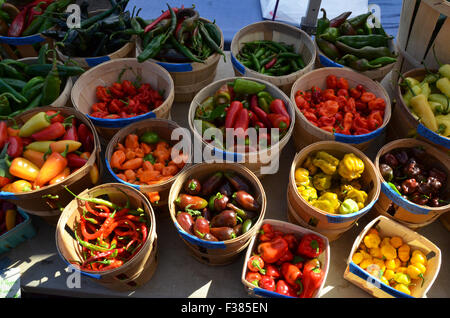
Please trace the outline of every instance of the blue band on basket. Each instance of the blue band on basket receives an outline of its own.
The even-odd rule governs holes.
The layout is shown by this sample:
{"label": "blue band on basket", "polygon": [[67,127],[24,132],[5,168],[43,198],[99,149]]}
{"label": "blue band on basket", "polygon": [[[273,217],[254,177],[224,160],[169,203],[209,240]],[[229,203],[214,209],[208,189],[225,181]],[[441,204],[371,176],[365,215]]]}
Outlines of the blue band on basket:
{"label": "blue band on basket", "polygon": [[371,140],[375,138],[381,134],[384,131],[385,127],[381,127],[369,133],[360,135],[349,135],[336,133],[334,134],[335,138],[335,141],[346,143],[353,143],[357,144],[366,142]]}
{"label": "blue band on basket", "polygon": [[149,118],[156,118],[156,114],[153,112],[148,112],[148,113],[141,115],[133,117],[121,119],[108,119],[93,117],[87,114],[86,116],[93,122],[95,126],[107,128],[121,128],[138,121]]}
{"label": "blue band on basket", "polygon": [[231,54],[231,60],[234,67],[238,70],[241,75],[245,75],[245,69],[244,65],[243,65],[236,59],[232,53]]}
{"label": "blue band on basket", "polygon": [[185,72],[189,72],[193,70],[191,63],[171,63],[157,62],[157,64],[158,64],[164,68],[169,72],[180,72],[178,73]]}
{"label": "blue band on basket", "polygon": [[225,249],[226,247],[224,242],[216,242],[206,241],[189,234],[182,229],[180,227],[176,222],[175,224],[180,235],[185,240],[192,244],[209,249]]}
{"label": "blue band on basket", "polygon": [[343,223],[359,218],[369,211],[373,206],[376,202],[378,200],[374,200],[362,209],[356,212],[348,214],[335,214],[337,215],[332,214],[328,214],[326,215],[328,223]]}
{"label": "blue band on basket", "polygon": [[236,153],[223,151],[219,149],[215,148],[212,150],[212,154],[215,158],[222,159],[225,161],[238,162],[244,162],[244,159],[241,153]]}
{"label": "blue band on basket", "polygon": [[110,57],[108,56],[100,56],[102,57],[98,57],[86,58],[85,60],[87,64],[89,67],[93,67],[98,65],[102,63],[110,60]]}
{"label": "blue band on basket", "polygon": [[450,149],[450,139],[442,136],[434,132],[426,127],[422,124],[420,123],[417,127],[417,133],[421,136],[434,143],[446,147],[444,148]]}
{"label": "blue band on basket", "polygon": [[290,296],[284,295],[274,292],[260,288],[254,288],[253,290],[254,294],[260,296],[270,298],[296,298]]}
{"label": "blue band on basket", "polygon": [[415,298],[411,296],[406,294],[386,285],[380,281],[373,277],[368,274],[368,273],[352,262],[350,262],[349,265],[349,271],[367,282],[367,284],[371,284],[388,294],[394,297],[399,298]]}
{"label": "blue band on basket", "polygon": [[32,35],[24,37],[12,37],[0,36],[0,43],[2,43],[12,45],[29,45],[46,41],[46,39],[39,34],[34,34],[36,35]]}
{"label": "blue band on basket", "polygon": [[69,266],[71,268],[75,271],[78,272],[83,275],[87,276],[91,278],[97,279],[101,279],[101,275],[100,274],[96,274],[88,273],[77,268],[68,262],[64,259],[64,260]]}
{"label": "blue band on basket", "polygon": [[402,197],[389,186],[387,182],[382,182],[381,185],[381,191],[395,204],[402,207],[403,208],[414,214],[425,214],[425,215],[429,213],[428,209],[421,206],[415,204],[407,200]]}
{"label": "blue band on basket", "polygon": [[140,190],[140,185],[129,183],[119,178],[113,171],[111,167],[108,159],[106,157],[105,159],[106,165],[108,170],[113,177],[119,182],[125,184],[138,190]]}
{"label": "blue band on basket", "polygon": [[0,199],[4,199],[4,200],[8,199],[13,200],[18,200],[18,199],[15,193],[3,191],[0,191]]}

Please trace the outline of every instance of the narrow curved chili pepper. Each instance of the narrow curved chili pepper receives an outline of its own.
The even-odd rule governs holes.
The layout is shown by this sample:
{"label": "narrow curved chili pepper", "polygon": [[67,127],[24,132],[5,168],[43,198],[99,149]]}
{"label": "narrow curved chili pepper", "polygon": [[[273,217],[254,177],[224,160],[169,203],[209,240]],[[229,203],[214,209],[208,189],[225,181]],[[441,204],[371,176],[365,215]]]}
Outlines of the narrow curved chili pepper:
{"label": "narrow curved chili pepper", "polygon": [[31,135],[31,138],[38,141],[54,140],[63,136],[66,132],[66,130],[63,124],[59,122],[54,122],[56,123],[53,123],[49,126]]}

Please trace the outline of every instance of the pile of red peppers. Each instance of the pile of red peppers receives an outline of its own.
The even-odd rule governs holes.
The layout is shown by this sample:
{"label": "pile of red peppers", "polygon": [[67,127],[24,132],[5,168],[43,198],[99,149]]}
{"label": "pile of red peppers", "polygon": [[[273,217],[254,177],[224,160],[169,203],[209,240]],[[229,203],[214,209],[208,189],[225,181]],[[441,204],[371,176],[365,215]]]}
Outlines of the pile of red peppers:
{"label": "pile of red peppers", "polygon": [[151,87],[151,85],[147,83],[141,84],[134,83],[128,80],[121,81],[117,81],[108,87],[102,86],[97,86],[96,91],[97,102],[92,105],[90,116],[99,118],[110,119],[128,118],[142,115],[160,106],[165,101],[161,93]]}
{"label": "pile of red peppers", "polygon": [[355,87],[350,88],[348,82],[345,78],[332,75],[328,75],[326,79],[326,88],[322,89],[316,86],[307,91],[300,90],[295,93],[295,101],[297,106],[310,123],[328,132],[350,135],[358,135],[367,134],[381,127],[383,123],[386,105],[385,100],[368,91],[360,84]]}
{"label": "pile of red peppers", "polygon": [[264,223],[259,231],[257,239],[258,244],[256,250],[247,262],[247,272],[245,277],[248,282],[260,288],[286,296],[304,298],[312,298],[321,285],[325,277],[325,273],[318,258],[326,248],[325,243],[322,238],[314,234],[306,234],[301,237],[292,233],[286,233],[274,229],[270,223]]}
{"label": "pile of red peppers", "polygon": [[[94,135],[88,126],[80,122],[73,116],[65,116],[55,110],[37,112],[21,126],[14,124],[9,127],[6,121],[0,121],[0,178],[0,185],[1,191],[16,193],[31,191],[60,182],[77,170],[85,165],[94,150]],[[93,184],[97,183],[99,176],[98,170],[95,165],[90,173]]]}

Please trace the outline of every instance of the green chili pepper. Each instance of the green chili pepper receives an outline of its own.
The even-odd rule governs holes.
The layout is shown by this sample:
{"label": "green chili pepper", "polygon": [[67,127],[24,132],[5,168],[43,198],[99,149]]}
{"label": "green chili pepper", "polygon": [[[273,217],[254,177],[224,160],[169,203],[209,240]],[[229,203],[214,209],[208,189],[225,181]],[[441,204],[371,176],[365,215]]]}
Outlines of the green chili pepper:
{"label": "green chili pepper", "polygon": [[323,13],[322,18],[318,19],[317,24],[316,33],[316,37],[320,35],[330,26],[330,22],[326,15],[326,13],[325,9],[322,8],[320,9]]}
{"label": "green chili pepper", "polygon": [[8,78],[3,78],[4,82],[5,82],[13,88],[18,91],[21,91],[25,85],[28,83],[26,82],[21,80]]}
{"label": "green chili pepper", "polygon": [[397,60],[396,58],[390,57],[384,56],[386,57],[382,57],[374,59],[368,62],[370,63],[368,64],[375,65],[379,64],[383,66],[389,64],[396,62]]}
{"label": "green chili pepper", "polygon": [[361,26],[368,18],[372,13],[370,12],[366,12],[368,13],[361,14],[353,18],[347,20],[351,25],[355,29]]}
{"label": "green chili pepper", "polygon": [[267,85],[254,81],[240,78],[236,78],[234,82],[228,84],[233,87],[235,93],[242,94],[256,94],[264,90],[266,86]]}
{"label": "green chili pepper", "polygon": [[398,194],[401,196],[402,196],[402,195],[393,183],[389,182],[386,183],[389,185],[390,189],[391,188]]}
{"label": "green chili pepper", "polygon": [[0,114],[1,116],[5,116],[10,115],[11,111],[10,103],[9,102],[8,97],[19,103],[20,102],[13,94],[6,92],[0,95]]}
{"label": "green chili pepper", "polygon": [[211,23],[203,23],[204,26],[210,36],[215,42],[218,45],[222,44],[221,43],[221,35],[219,30],[215,24]]}
{"label": "green chili pepper", "polygon": [[171,44],[180,52],[184,55],[191,60],[195,62],[204,63],[204,61],[200,59],[191,52],[188,47],[178,42],[178,40],[171,34],[170,33],[169,39]]}
{"label": "green chili pepper", "polygon": [[336,46],[332,43],[323,39],[319,38],[316,37],[316,42],[321,51],[329,58],[333,60],[335,60],[340,57],[340,55],[339,51]]}
{"label": "green chili pepper", "polygon": [[20,72],[14,67],[6,63],[0,62],[0,66],[4,75],[4,77],[12,78],[22,80],[26,80],[26,79],[22,72]]}
{"label": "green chili pepper", "polygon": [[336,47],[346,53],[349,53],[362,58],[366,58],[368,60],[376,59],[376,58],[388,56],[386,57],[393,57],[393,55],[390,50],[386,47],[376,47],[366,46],[359,49],[353,48],[339,41],[336,41]]}
{"label": "green chili pepper", "polygon": [[374,34],[371,35],[361,35],[345,36],[341,36],[337,38],[337,40],[349,46],[357,49],[362,48],[366,46],[377,47],[388,47],[388,40],[393,38],[391,37],[387,37],[382,35]]}
{"label": "green chili pepper", "polygon": [[226,57],[223,51],[211,37],[205,27],[203,23],[200,23],[199,25],[199,29],[203,39],[205,40],[209,47],[211,47],[214,51],[223,56],[225,63],[226,61]]}
{"label": "green chili pepper", "polygon": [[54,58],[52,70],[48,74],[45,79],[42,94],[43,92],[42,103],[45,105],[49,105],[53,102],[59,97],[61,90],[61,80],[58,73],[56,56]]}
{"label": "green chili pepper", "polygon": [[0,79],[0,93],[8,92],[15,96],[16,98],[17,99],[21,101],[21,103],[27,103],[28,101],[23,95],[18,92],[8,84],[1,78]]}
{"label": "green chili pepper", "polygon": [[339,29],[334,27],[330,27],[326,29],[325,29],[321,35],[320,33],[320,38],[331,42],[334,43],[339,36],[340,34]]}

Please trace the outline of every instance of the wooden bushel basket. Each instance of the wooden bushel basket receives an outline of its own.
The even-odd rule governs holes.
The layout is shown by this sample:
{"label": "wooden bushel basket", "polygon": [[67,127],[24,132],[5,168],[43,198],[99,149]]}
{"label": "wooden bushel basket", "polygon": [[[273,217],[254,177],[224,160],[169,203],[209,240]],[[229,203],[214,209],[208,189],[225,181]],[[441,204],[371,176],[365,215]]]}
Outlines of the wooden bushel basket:
{"label": "wooden bushel basket", "polygon": [[[382,134],[391,118],[391,102],[389,96],[384,88],[378,82],[374,81],[366,76],[347,68],[329,67],[314,70],[302,76],[293,84],[290,97],[295,109],[296,117],[294,132],[293,137],[297,151],[301,150],[305,146],[320,141],[335,141],[349,144],[363,151],[366,150],[375,139]],[[295,100],[295,93],[300,90],[305,91],[311,89],[312,86],[316,86],[322,89],[326,88],[326,77],[332,74],[338,77],[346,78],[350,87],[355,87],[360,84],[368,91],[385,100],[386,105],[383,123],[379,128],[367,134],[359,135],[348,135],[336,133],[333,134],[313,125],[303,114],[296,105]]]}
{"label": "wooden bushel basket", "polygon": [[[173,79],[175,90],[175,95],[174,100],[178,103],[189,102],[193,99],[197,92],[209,84],[214,80],[216,73],[218,64],[222,56],[217,53],[213,53],[202,63],[197,62],[185,63],[172,63],[164,62],[153,59],[148,59],[151,61],[165,68],[170,74]],[[143,50],[141,43],[141,39],[138,37],[136,41],[136,56],[138,56]],[[223,51],[224,48],[224,38],[221,29],[216,25],[215,25],[221,36],[221,42],[219,46]],[[212,22],[204,18],[200,18],[201,21],[206,22]]]}
{"label": "wooden bushel basket", "polygon": [[[193,257],[204,264],[213,265],[225,265],[234,262],[249,243],[250,239],[256,232],[265,215],[266,207],[266,196],[262,185],[256,176],[248,169],[240,164],[232,163],[210,163],[201,163],[191,166],[181,173],[174,182],[171,188],[168,201],[170,215],[180,237],[185,243]],[[218,171],[233,171],[243,178],[252,189],[251,193],[255,199],[261,206],[260,214],[257,220],[247,232],[231,240],[215,242],[206,241],[189,234],[181,228],[176,219],[176,214],[178,211],[175,201],[180,193],[184,192],[183,187],[185,182],[194,177],[202,182],[209,176]]]}
{"label": "wooden bushel basket", "polygon": [[121,206],[125,206],[128,198],[132,207],[143,209],[150,224],[148,231],[148,236],[146,241],[134,257],[126,262],[121,266],[117,268],[105,271],[100,271],[80,270],[73,262],[79,262],[83,260],[80,246],[74,235],[75,227],[79,222],[80,215],[84,204],[83,200],[75,199],[66,206],[58,222],[55,236],[57,250],[64,262],[68,264],[76,270],[89,277],[94,281],[107,288],[120,291],[134,290],[146,284],[152,277],[157,267],[157,246],[156,223],[155,216],[151,205],[144,194],[126,185],[115,183],[110,183],[97,186],[91,189],[87,189],[78,195],[83,198],[95,198],[103,195],[107,195],[109,200]]}
{"label": "wooden bushel basket", "polygon": [[[75,83],[71,93],[71,99],[74,107],[89,118],[93,123],[101,138],[107,141],[121,128],[138,121],[149,118],[169,118],[174,96],[174,85],[169,73],[163,67],[151,62],[138,63],[135,58],[124,58],[109,61],[92,68],[81,75]],[[145,114],[129,118],[113,119],[106,119],[89,116],[93,104],[97,102],[96,91],[96,86],[109,86],[118,80],[119,73],[124,69],[128,69],[122,74],[122,80],[129,80],[134,82],[138,76],[141,78],[141,83],[149,83],[153,89],[164,91],[164,102],[157,108]]]}
{"label": "wooden bushel basket", "polygon": [[[394,91],[396,95],[396,105],[394,108],[391,125],[391,129],[396,138],[404,138],[416,135],[420,139],[430,143],[434,146],[443,151],[447,151],[450,155],[450,139],[431,130],[421,123],[413,114],[411,110],[405,103],[403,99],[403,92],[400,84],[404,81],[400,77],[395,85]],[[424,68],[410,70],[403,74],[403,77],[424,78],[427,72]]]}
{"label": "wooden bushel basket", "polygon": [[[242,78],[264,84],[266,86],[265,90],[275,98],[283,100],[290,117],[290,125],[285,135],[279,141],[276,145],[259,151],[245,152],[235,152],[227,151],[214,147],[214,145],[206,142],[202,137],[198,126],[195,121],[195,116],[197,108],[205,99],[211,96],[223,85],[229,82],[232,82],[237,78],[235,77],[218,80],[204,88],[195,96],[190,105],[188,119],[190,128],[194,137],[194,148],[197,144],[201,144],[205,151],[209,150],[212,156],[211,161],[216,160],[230,162],[236,162],[241,163],[253,172],[259,179],[264,176],[262,169],[266,167],[270,168],[270,164],[275,160],[279,160],[282,150],[288,142],[294,129],[295,119],[295,112],[291,101],[278,87],[268,82],[256,78],[242,77]],[[271,133],[270,129],[267,129],[267,134]],[[226,135],[222,138],[226,141]]]}
{"label": "wooden bushel basket", "polygon": [[[267,81],[283,90],[289,96],[292,85],[298,77],[312,70],[314,66],[316,54],[316,49],[311,38],[307,33],[300,29],[281,22],[271,21],[261,21],[246,26],[238,31],[234,36],[231,43],[231,59],[234,71],[236,76],[243,76],[261,79]],[[294,46],[294,51],[303,56],[305,66],[304,68],[290,74],[282,76],[270,76],[262,74],[247,67],[240,63],[236,57],[246,42],[256,41],[254,40],[268,40],[278,42],[282,42]]]}
{"label": "wooden bushel basket", "polygon": [[422,60],[428,69],[437,69],[439,66],[434,57],[433,50],[433,46],[440,62],[449,64],[450,60],[449,52],[450,46],[448,39],[450,32],[450,2],[443,0],[403,0],[398,33],[396,39],[396,44],[399,55],[392,72],[392,86],[394,87],[398,81],[399,73],[402,74],[411,69],[423,67]]}
{"label": "wooden bushel basket", "polygon": [[46,43],[48,43],[50,48],[54,45],[52,39],[46,37],[41,34],[35,34],[30,36],[20,37],[16,37],[0,36],[0,44],[2,47],[8,58],[15,59],[15,60],[23,58],[32,57],[37,57],[40,47]]}
{"label": "wooden bushel basket", "polygon": [[[318,61],[322,67],[333,67],[346,68],[352,70],[370,78],[370,79],[381,82],[381,81],[395,66],[396,62],[388,64],[376,69],[364,71],[358,71],[336,62],[326,56],[320,49],[317,45],[316,41],[314,40],[317,52]],[[388,47],[390,51],[396,54],[396,48],[393,39],[388,41]]]}
{"label": "wooden bushel basket", "polygon": [[113,171],[110,165],[110,160],[113,153],[114,153],[115,147],[119,142],[124,144],[126,137],[130,134],[135,134],[139,136],[149,131],[157,133],[160,138],[166,140],[172,148],[178,142],[171,139],[172,133],[175,129],[181,129],[181,127],[173,121],[165,119],[146,119],[139,122],[134,123],[118,131],[109,142],[105,154],[106,167],[110,173],[117,181],[132,187],[144,193],[153,192],[158,192],[161,198],[156,206],[166,206],[171,186],[179,174],[186,169],[191,161],[191,154],[188,154],[188,157],[184,167],[176,175],[169,179],[153,185],[139,185],[123,181]]}
{"label": "wooden bushel basket", "polygon": [[[339,234],[343,233],[351,228],[357,220],[370,211],[377,200],[380,192],[380,182],[374,166],[370,159],[366,155],[356,148],[349,145],[332,141],[325,141],[315,143],[304,148],[296,154],[292,164],[289,177],[288,194],[288,207],[296,213],[290,212],[290,213],[299,217],[311,228],[320,233],[325,229],[324,235],[329,234],[331,239],[337,238]],[[363,188],[368,195],[364,208],[354,213],[342,215],[343,214],[333,214],[325,212],[313,206],[309,203],[298,193],[295,178],[295,170],[301,166],[308,156],[318,151],[325,151],[331,155],[341,160],[346,153],[353,153],[363,161],[365,167],[360,179]]]}
{"label": "wooden bushel basket", "polygon": [[[102,175],[102,161],[100,155],[100,145],[98,136],[93,125],[84,115],[72,108],[66,107],[55,107],[48,106],[41,107],[27,111],[13,118],[19,126],[39,112],[45,112],[50,110],[59,111],[62,115],[67,116],[73,115],[78,121],[85,124],[92,132],[94,136],[94,149],[86,164],[82,167],[60,182],[52,185],[48,185],[38,190],[20,193],[0,192],[0,199],[7,200],[21,208],[30,214],[36,215],[47,219],[50,223],[54,223],[61,214],[59,207],[63,207],[73,200],[73,196],[63,187],[68,186],[75,194],[95,185],[91,179],[90,172],[96,164],[99,171],[99,175]],[[8,126],[13,124],[12,120],[8,120]],[[59,199],[52,199],[55,197]]]}
{"label": "wooden bushel basket", "polygon": [[[70,101],[70,95],[73,85],[73,78],[71,77],[67,77],[66,80],[64,87],[61,87],[62,89],[60,96],[48,106],[61,107],[69,107]],[[18,61],[31,65],[37,63],[37,57],[30,57],[26,58],[20,59]]]}
{"label": "wooden bushel basket", "polygon": [[[273,226],[274,231],[280,231],[286,234],[294,234],[299,240],[303,236],[309,234],[314,234],[322,238],[325,244],[324,251],[319,255],[318,259],[322,266],[321,268],[325,274],[322,282],[319,288],[314,293],[313,298],[319,298],[326,281],[329,270],[330,256],[330,248],[328,239],[321,234],[303,227],[278,220],[268,219],[264,219],[259,226],[260,227],[264,224],[269,224]],[[245,278],[248,270],[248,266],[247,264],[250,257],[255,253],[257,253],[257,247],[259,227],[251,239],[247,250],[241,277],[241,281],[249,295],[253,296],[270,298],[274,297],[279,298],[292,298],[257,287],[249,282]]]}
{"label": "wooden bushel basket", "polygon": [[[406,227],[390,219],[383,216],[379,216],[371,221],[357,237],[352,247],[347,263],[348,264],[344,273],[344,278],[373,296],[379,298],[408,298],[412,297],[419,298],[425,297],[438,275],[441,264],[441,253],[440,249],[426,238]],[[411,290],[411,296],[397,290],[383,283],[378,279],[371,275],[353,262],[352,257],[362,242],[366,234],[371,228],[375,228],[379,232],[381,237],[387,237],[398,236],[402,238],[403,242],[409,245],[412,250],[420,250],[427,256],[427,267],[424,275],[424,285],[418,284]]]}
{"label": "wooden bushel basket", "polygon": [[[405,199],[392,190],[382,176],[379,169],[380,161],[384,154],[396,149],[418,147],[422,147],[427,153],[427,160],[430,166],[439,168],[446,172],[447,175],[450,175],[450,157],[446,154],[438,150],[430,144],[416,139],[409,138],[407,139],[401,139],[390,142],[380,149],[376,157],[374,162],[377,174],[381,184],[381,190],[379,198],[375,206],[375,210],[380,214],[390,217],[408,227],[416,229],[427,225],[433,222],[443,214],[450,211],[450,204],[439,207],[434,207],[418,205],[410,201]],[[446,193],[450,192],[450,182],[446,181]]]}

